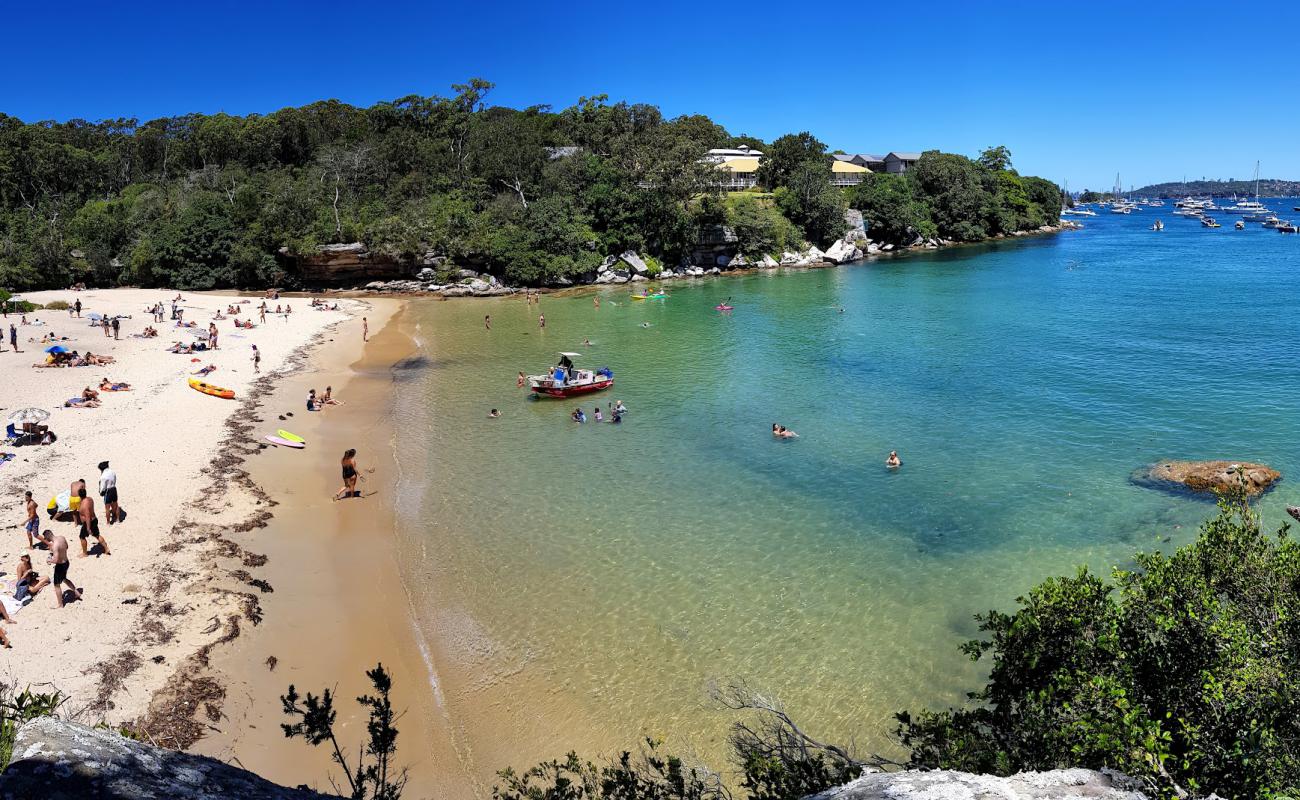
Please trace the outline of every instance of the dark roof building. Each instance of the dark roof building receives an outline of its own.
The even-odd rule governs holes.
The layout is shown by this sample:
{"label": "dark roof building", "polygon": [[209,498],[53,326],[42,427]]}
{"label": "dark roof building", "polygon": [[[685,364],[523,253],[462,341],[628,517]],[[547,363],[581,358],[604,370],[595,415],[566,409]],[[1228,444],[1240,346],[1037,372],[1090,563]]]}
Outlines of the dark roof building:
{"label": "dark roof building", "polygon": [[921,157],[921,153],[901,152],[889,152],[883,159],[885,171],[890,173],[901,174],[912,168]]}

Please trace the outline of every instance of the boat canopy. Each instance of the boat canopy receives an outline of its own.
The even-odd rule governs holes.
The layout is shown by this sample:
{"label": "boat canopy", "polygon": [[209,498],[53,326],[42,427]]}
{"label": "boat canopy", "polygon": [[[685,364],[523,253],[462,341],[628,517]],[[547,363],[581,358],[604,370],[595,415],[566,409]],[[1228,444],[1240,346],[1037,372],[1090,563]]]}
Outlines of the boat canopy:
{"label": "boat canopy", "polygon": [[581,353],[571,352],[560,352],[559,355],[571,358],[575,358],[580,357]]}

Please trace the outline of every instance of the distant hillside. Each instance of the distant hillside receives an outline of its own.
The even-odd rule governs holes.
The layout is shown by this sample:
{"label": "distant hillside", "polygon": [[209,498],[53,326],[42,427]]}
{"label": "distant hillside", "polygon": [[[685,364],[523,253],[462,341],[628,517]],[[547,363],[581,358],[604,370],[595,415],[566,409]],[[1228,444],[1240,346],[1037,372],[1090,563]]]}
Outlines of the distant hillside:
{"label": "distant hillside", "polygon": [[[1255,191],[1255,184],[1253,180],[1215,181],[1168,182],[1146,186],[1133,190],[1132,194],[1148,197],[1174,197],[1210,195],[1214,196],[1243,195],[1253,195]],[[1291,181],[1276,179],[1259,179],[1259,196],[1275,197],[1282,196],[1300,196],[1300,181]]]}

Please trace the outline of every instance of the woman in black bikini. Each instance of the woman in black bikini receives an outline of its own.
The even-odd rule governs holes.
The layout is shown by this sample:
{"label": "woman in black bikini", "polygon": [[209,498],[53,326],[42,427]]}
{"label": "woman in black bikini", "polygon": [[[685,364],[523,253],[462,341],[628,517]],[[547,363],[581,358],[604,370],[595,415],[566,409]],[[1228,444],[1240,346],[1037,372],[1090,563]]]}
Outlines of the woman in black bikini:
{"label": "woman in black bikini", "polygon": [[358,477],[358,472],[355,461],[356,449],[348,449],[343,455],[341,462],[343,485],[333,498],[337,500],[359,495],[355,490]]}

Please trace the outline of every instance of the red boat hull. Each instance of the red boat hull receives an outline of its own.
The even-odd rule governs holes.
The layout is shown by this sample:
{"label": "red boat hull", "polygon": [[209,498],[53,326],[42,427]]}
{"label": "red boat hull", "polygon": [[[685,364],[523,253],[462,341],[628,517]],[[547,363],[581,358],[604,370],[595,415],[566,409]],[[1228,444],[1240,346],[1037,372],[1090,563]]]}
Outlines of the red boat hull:
{"label": "red boat hull", "polygon": [[586,384],[561,388],[552,388],[538,387],[531,390],[540,397],[548,397],[562,399],[581,395],[610,388],[614,384],[613,378]]}

